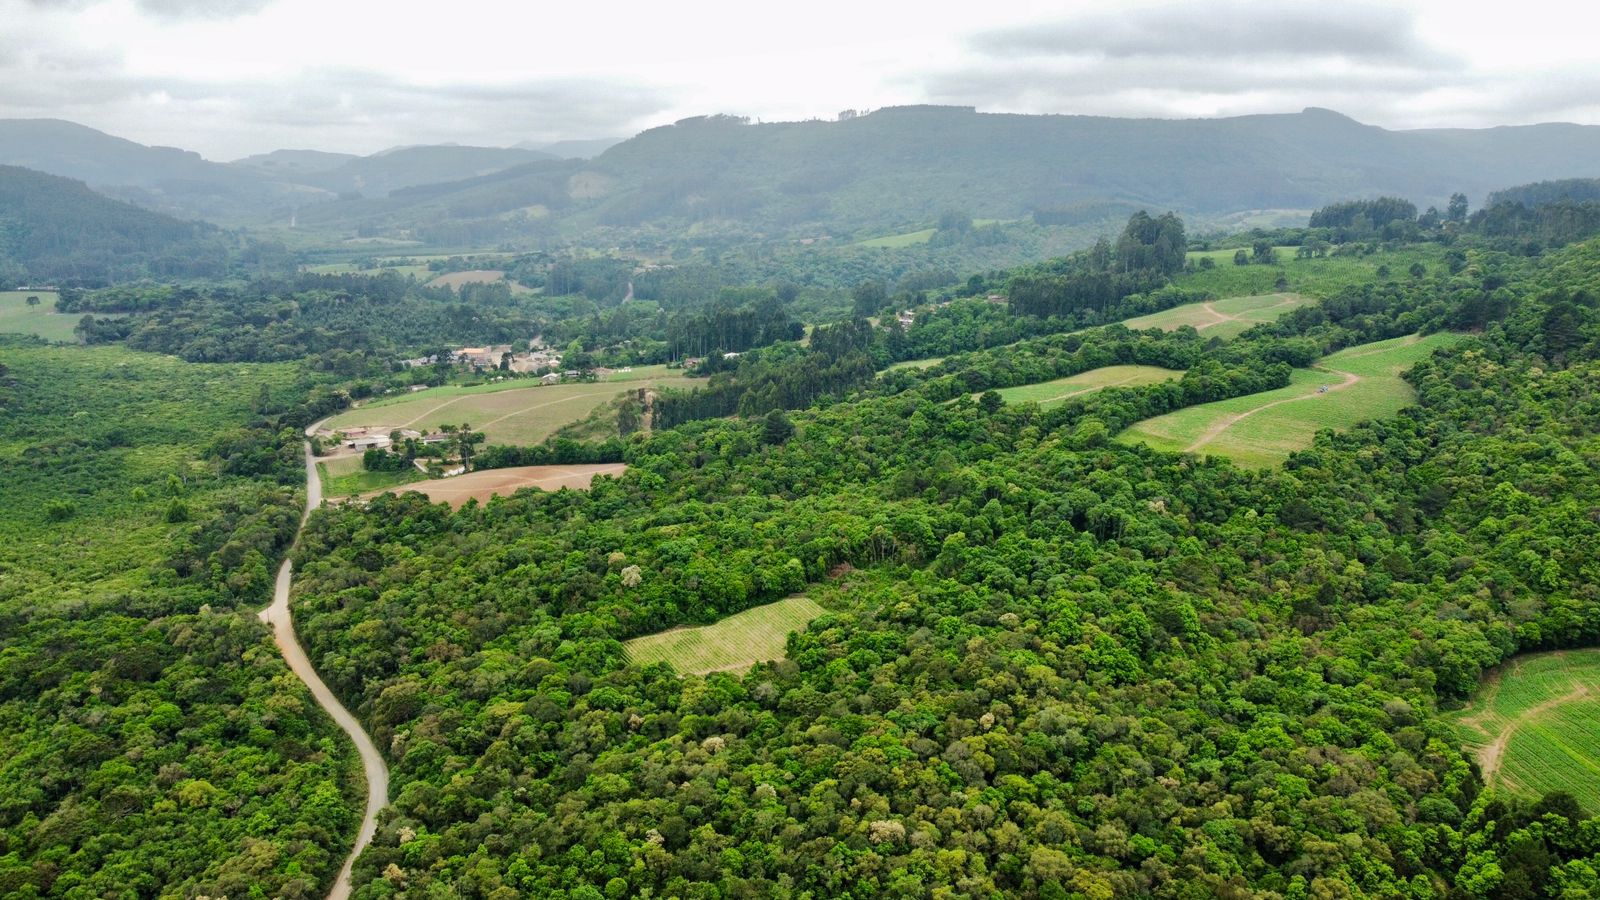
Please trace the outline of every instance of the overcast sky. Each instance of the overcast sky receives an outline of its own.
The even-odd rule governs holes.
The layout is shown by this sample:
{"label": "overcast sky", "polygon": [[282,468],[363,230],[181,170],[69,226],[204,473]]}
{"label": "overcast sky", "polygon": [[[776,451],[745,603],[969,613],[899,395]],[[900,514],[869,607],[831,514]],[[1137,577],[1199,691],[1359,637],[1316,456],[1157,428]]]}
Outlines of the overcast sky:
{"label": "overcast sky", "polygon": [[984,111],[1185,117],[1292,111],[1321,105],[1385,127],[1479,126],[1554,121],[1600,124],[1600,56],[1594,49],[1600,4],[1547,0],[1501,3],[1422,0],[1410,4],[1101,2],[813,0],[786,5],[714,0],[591,3],[371,0],[0,0],[0,117],[67,118],[144,143],[180,146],[223,160],[286,146],[366,153],[400,144],[447,142],[489,145],[624,135],[691,115],[725,111],[771,121],[832,116],[841,110],[920,102],[971,104]]}

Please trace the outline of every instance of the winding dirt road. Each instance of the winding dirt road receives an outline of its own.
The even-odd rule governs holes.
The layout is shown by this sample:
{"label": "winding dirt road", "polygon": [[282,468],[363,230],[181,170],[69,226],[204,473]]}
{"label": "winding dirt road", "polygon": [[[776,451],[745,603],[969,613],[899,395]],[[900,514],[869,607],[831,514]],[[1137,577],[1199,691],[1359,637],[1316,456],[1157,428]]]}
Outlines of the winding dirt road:
{"label": "winding dirt road", "polygon": [[1343,376],[1344,380],[1339,384],[1328,386],[1326,390],[1319,389],[1305,394],[1273,401],[1240,413],[1223,418],[1206,430],[1196,441],[1186,448],[1184,452],[1195,452],[1213,441],[1230,428],[1241,421],[1263,411],[1285,404],[1310,399],[1347,388],[1363,380],[1361,376],[1351,373],[1319,366],[1313,366],[1317,370]]}
{"label": "winding dirt road", "polygon": [[[362,726],[319,677],[298,641],[293,625],[289,603],[293,564],[286,558],[278,571],[273,602],[259,614],[259,619],[273,626],[275,641],[290,668],[310,690],[316,701],[350,737],[357,747],[367,782],[367,803],[355,843],[346,859],[328,896],[330,900],[343,900],[351,894],[351,869],[356,858],[374,836],[378,812],[388,801],[388,772],[386,764]],[[321,484],[308,443],[305,448],[307,475],[307,504],[300,523],[302,530],[311,512],[321,504]]]}

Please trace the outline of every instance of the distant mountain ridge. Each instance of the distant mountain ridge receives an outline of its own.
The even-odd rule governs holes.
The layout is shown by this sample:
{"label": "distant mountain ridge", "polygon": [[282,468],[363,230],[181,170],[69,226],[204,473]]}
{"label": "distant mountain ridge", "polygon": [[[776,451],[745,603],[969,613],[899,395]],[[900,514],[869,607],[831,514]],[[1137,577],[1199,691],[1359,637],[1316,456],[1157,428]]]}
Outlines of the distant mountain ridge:
{"label": "distant mountain ridge", "polygon": [[101,190],[158,208],[188,208],[212,220],[289,224],[341,235],[419,237],[429,241],[470,243],[529,237],[570,237],[611,229],[681,229],[700,223],[721,223],[730,232],[761,236],[880,233],[925,227],[949,210],[1002,221],[1031,215],[1070,221],[1082,210],[1141,207],[1219,218],[1247,210],[1309,210],[1337,200],[1392,195],[1439,207],[1457,190],[1481,204],[1490,191],[1534,181],[1600,176],[1600,127],[1556,124],[1479,129],[1386,130],[1316,107],[1298,113],[1180,120],[979,113],[969,107],[894,107],[843,120],[753,124],[735,116],[701,116],[646,131],[587,160],[576,148],[408,147],[358,159],[307,151],[279,151],[224,166],[177,150],[142,147],[67,122],[0,120],[0,163],[13,162],[84,179]]}

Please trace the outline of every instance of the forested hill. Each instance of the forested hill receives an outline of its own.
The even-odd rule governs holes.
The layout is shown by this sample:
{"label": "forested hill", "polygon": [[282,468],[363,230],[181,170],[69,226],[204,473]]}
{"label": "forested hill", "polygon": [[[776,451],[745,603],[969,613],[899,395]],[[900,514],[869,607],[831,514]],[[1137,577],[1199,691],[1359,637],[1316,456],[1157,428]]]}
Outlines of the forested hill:
{"label": "forested hill", "polygon": [[833,121],[754,124],[731,116],[697,117],[647,131],[588,160],[560,160],[529,148],[415,147],[359,158],[305,151],[270,154],[224,165],[178,150],[142,146],[64,121],[0,119],[0,161],[73,177],[140,205],[226,222],[296,224],[336,235],[424,237],[454,243],[481,243],[535,235],[581,237],[598,229],[676,227],[713,221],[736,235],[847,236],[926,228],[950,210],[982,219],[1036,218],[1047,225],[1099,223],[1139,208],[1174,209],[1200,222],[1250,210],[1309,210],[1343,198],[1389,195],[1440,208],[1457,191],[1477,199],[1509,184],[1600,175],[1600,127],[1554,124],[1475,130],[1388,131],[1318,108],[1291,114],[1181,120],[978,113],[968,107],[895,107]]}
{"label": "forested hill", "polygon": [[189,150],[147,146],[70,122],[51,119],[0,119],[0,164],[21,166],[80,180],[109,195],[149,208],[186,218],[197,217],[228,224],[276,216],[288,217],[302,205],[331,201],[342,193],[380,197],[395,189],[424,184],[455,181],[537,161],[555,159],[554,154],[535,150],[452,146],[423,146],[399,148],[365,157],[306,150],[273,152],[229,163],[212,162]]}
{"label": "forested hill", "polygon": [[114,200],[92,191],[81,182],[13,166],[0,166],[0,287],[7,283],[71,281],[103,282],[150,275],[215,276],[227,270],[230,241],[217,227],[203,223],[186,222]]}
{"label": "forested hill", "polygon": [[1325,110],[1221,119],[1175,120],[984,114],[963,107],[890,108],[841,121],[756,124],[729,116],[700,117],[643,132],[576,169],[502,172],[492,187],[481,182],[444,185],[382,207],[336,204],[315,210],[314,221],[337,226],[435,227],[444,219],[476,219],[508,236],[520,226],[504,221],[533,197],[556,217],[520,227],[547,229],[559,222],[569,233],[610,226],[631,227],[716,220],[776,233],[845,232],[925,227],[951,208],[981,218],[1009,219],[1034,215],[1053,223],[1099,220],[1107,208],[1167,207],[1203,217],[1257,209],[1309,210],[1337,199],[1388,194],[1441,206],[1457,190],[1478,197],[1510,183],[1600,173],[1600,128],[1558,125],[1482,130],[1386,131]]}

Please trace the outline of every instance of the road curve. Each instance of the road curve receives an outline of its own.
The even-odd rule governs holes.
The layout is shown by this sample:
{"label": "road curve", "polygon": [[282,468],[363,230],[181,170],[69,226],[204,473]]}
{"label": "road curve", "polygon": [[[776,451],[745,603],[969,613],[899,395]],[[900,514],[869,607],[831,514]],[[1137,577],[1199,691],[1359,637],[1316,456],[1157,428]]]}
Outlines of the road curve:
{"label": "road curve", "polygon": [[[350,737],[357,747],[367,781],[367,803],[355,843],[346,859],[328,896],[329,900],[343,900],[352,893],[351,872],[354,861],[375,835],[378,811],[388,802],[388,770],[385,762],[365,730],[320,678],[299,643],[294,630],[289,603],[293,564],[286,558],[279,569],[272,603],[260,612],[259,618],[273,627],[275,641],[291,670],[310,690],[316,701]],[[321,484],[308,443],[305,448],[307,475],[307,503],[299,525],[302,530],[310,513],[321,504]]]}

